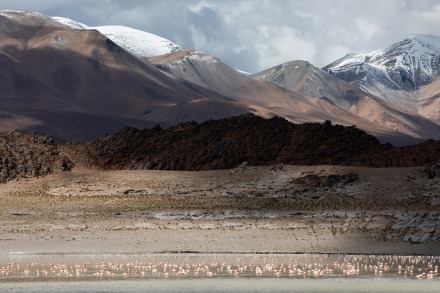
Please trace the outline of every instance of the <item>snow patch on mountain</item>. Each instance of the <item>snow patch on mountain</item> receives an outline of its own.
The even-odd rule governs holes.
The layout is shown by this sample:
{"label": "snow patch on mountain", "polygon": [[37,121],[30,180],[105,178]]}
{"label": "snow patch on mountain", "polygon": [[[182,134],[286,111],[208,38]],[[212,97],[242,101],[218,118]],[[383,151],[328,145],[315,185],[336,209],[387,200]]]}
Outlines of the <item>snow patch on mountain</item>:
{"label": "snow patch on mountain", "polygon": [[142,58],[163,55],[182,50],[183,48],[166,39],[150,33],[135,29],[123,26],[99,26],[97,27],[91,27],[91,29],[95,29],[106,36],[114,42],[135,55]]}
{"label": "snow patch on mountain", "polygon": [[50,17],[44,14],[38,12],[28,11],[5,10],[4,10],[0,10],[0,15],[8,18],[12,20],[12,21],[21,22],[23,17],[28,17],[30,16],[47,20],[53,21],[54,20]]}
{"label": "snow patch on mountain", "polygon": [[74,20],[62,17],[52,17],[57,21],[62,24],[74,29],[96,29],[115,43],[122,47],[137,57],[143,58],[163,55],[182,50],[183,48],[166,39],[150,33],[143,31],[123,26],[104,26],[90,27]]}
{"label": "snow patch on mountain", "polygon": [[350,58],[344,60],[336,66],[335,66],[336,68],[341,67],[352,64],[364,63],[366,59],[366,55],[364,54],[356,54],[358,55],[354,55]]}
{"label": "snow patch on mountain", "polygon": [[251,74],[251,73],[237,69],[234,69],[241,74],[246,76],[250,76]]}
{"label": "snow patch on mountain", "polygon": [[51,17],[54,19],[64,25],[73,29],[89,29],[89,27],[88,26],[84,24],[73,20],[68,18],[62,17]]}

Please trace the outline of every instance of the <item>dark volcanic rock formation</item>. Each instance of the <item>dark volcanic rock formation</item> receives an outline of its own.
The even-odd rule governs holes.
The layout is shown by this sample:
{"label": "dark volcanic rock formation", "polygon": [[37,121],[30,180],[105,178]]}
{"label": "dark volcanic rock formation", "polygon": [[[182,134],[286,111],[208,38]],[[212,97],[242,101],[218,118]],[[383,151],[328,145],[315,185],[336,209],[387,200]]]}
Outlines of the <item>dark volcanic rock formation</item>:
{"label": "dark volcanic rock formation", "polygon": [[[266,119],[250,114],[220,120],[212,120],[199,124],[195,122],[185,123],[166,129],[157,126],[150,129],[139,130],[134,128],[125,128],[115,133],[84,143],[77,142],[57,143],[51,138],[44,135],[19,132],[0,133],[0,182],[5,182],[12,179],[47,175],[55,170],[69,171],[77,165],[86,165],[103,169],[205,170],[233,168],[247,161],[245,166],[270,165],[283,164],[306,165],[342,165],[376,167],[424,166],[421,175],[431,177],[437,176],[440,159],[440,141],[429,140],[421,144],[409,147],[396,147],[380,144],[376,138],[355,127],[346,127],[339,125],[334,125],[329,121],[317,123],[293,124],[282,118],[277,117]],[[338,183],[345,178],[327,178],[323,182]],[[314,181],[321,182],[320,178],[310,178]]]}
{"label": "dark volcanic rock formation", "polygon": [[159,127],[151,129],[139,130],[132,128],[126,128],[114,134],[103,137],[85,144],[80,152],[83,159],[101,168],[110,169],[153,169],[176,170],[203,170],[229,168],[234,167],[245,161],[252,165],[263,165],[281,163],[287,164],[310,165],[327,164],[378,167],[430,165],[440,160],[440,142],[430,141],[413,147],[397,148],[390,145],[383,145],[374,137],[355,127],[344,127],[340,125],[332,125],[329,120],[323,124],[317,123],[293,124],[282,118],[265,119],[250,114],[221,120],[210,121],[199,124],[194,122],[183,124],[164,130]]}
{"label": "dark volcanic rock formation", "polygon": [[31,134],[18,131],[6,133],[0,133],[0,183],[3,183],[12,179],[20,178],[44,176],[53,172],[54,162],[57,158],[59,154],[59,149],[52,138],[48,136],[40,134]]}
{"label": "dark volcanic rock formation", "polygon": [[323,175],[309,174],[303,177],[297,178],[294,182],[301,185],[305,187],[331,187],[336,185],[343,186],[354,182],[358,179],[358,175],[351,173],[341,175],[337,174]]}

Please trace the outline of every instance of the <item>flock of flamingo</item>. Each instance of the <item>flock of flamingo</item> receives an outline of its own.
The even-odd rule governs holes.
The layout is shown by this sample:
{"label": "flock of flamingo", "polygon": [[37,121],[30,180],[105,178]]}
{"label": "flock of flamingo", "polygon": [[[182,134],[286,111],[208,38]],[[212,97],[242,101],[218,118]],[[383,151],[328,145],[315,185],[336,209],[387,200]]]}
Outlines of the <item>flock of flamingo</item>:
{"label": "flock of flamingo", "polygon": [[97,255],[81,256],[67,255],[55,256],[51,255],[15,256],[8,256],[5,265],[0,264],[0,280],[13,280],[30,278],[40,280],[52,278],[166,278],[189,277],[193,278],[204,277],[275,277],[292,278],[353,277],[360,276],[413,278],[440,281],[439,273],[440,257],[436,256],[404,256],[382,255],[316,255],[312,254],[284,255],[247,255],[211,254],[206,255],[190,254],[161,254],[149,255]]}

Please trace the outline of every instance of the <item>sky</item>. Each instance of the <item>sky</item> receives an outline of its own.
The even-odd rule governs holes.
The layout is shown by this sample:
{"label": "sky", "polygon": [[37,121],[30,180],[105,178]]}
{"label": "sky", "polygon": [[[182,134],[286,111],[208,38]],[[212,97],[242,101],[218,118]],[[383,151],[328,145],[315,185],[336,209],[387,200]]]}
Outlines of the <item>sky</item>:
{"label": "sky", "polygon": [[0,9],[23,10],[37,11],[52,16],[61,16],[73,19],[90,26],[109,25],[122,25],[146,31],[168,39],[185,48],[199,50],[215,56],[230,66],[240,70],[255,73],[287,61],[296,60],[306,60],[318,67],[322,67],[351,52],[364,53],[384,47],[410,34],[429,34],[440,35],[440,1],[435,0],[283,0],[47,0],[0,0]]}

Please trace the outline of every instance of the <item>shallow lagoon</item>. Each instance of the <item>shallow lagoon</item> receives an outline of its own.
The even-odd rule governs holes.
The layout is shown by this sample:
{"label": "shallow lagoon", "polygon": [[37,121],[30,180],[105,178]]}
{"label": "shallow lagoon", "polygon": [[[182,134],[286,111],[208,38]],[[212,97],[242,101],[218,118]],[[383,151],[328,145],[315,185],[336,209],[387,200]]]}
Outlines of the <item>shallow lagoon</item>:
{"label": "shallow lagoon", "polygon": [[96,254],[28,255],[16,253],[0,256],[0,292],[439,292],[440,280],[439,271],[440,257],[432,256],[359,255],[327,254],[132,254]]}
{"label": "shallow lagoon", "polygon": [[374,292],[379,293],[396,293],[439,292],[440,286],[439,282],[428,281],[375,278],[349,278],[321,279],[282,279],[264,278],[260,279],[246,278],[229,279],[221,278],[211,279],[165,279],[143,280],[114,280],[92,281],[62,281],[13,283],[0,283],[0,292],[7,292],[111,292],[151,292],[158,293],[177,292],[181,293],[185,292],[240,292],[287,292],[316,293],[320,292],[335,293],[353,292],[358,293]]}

